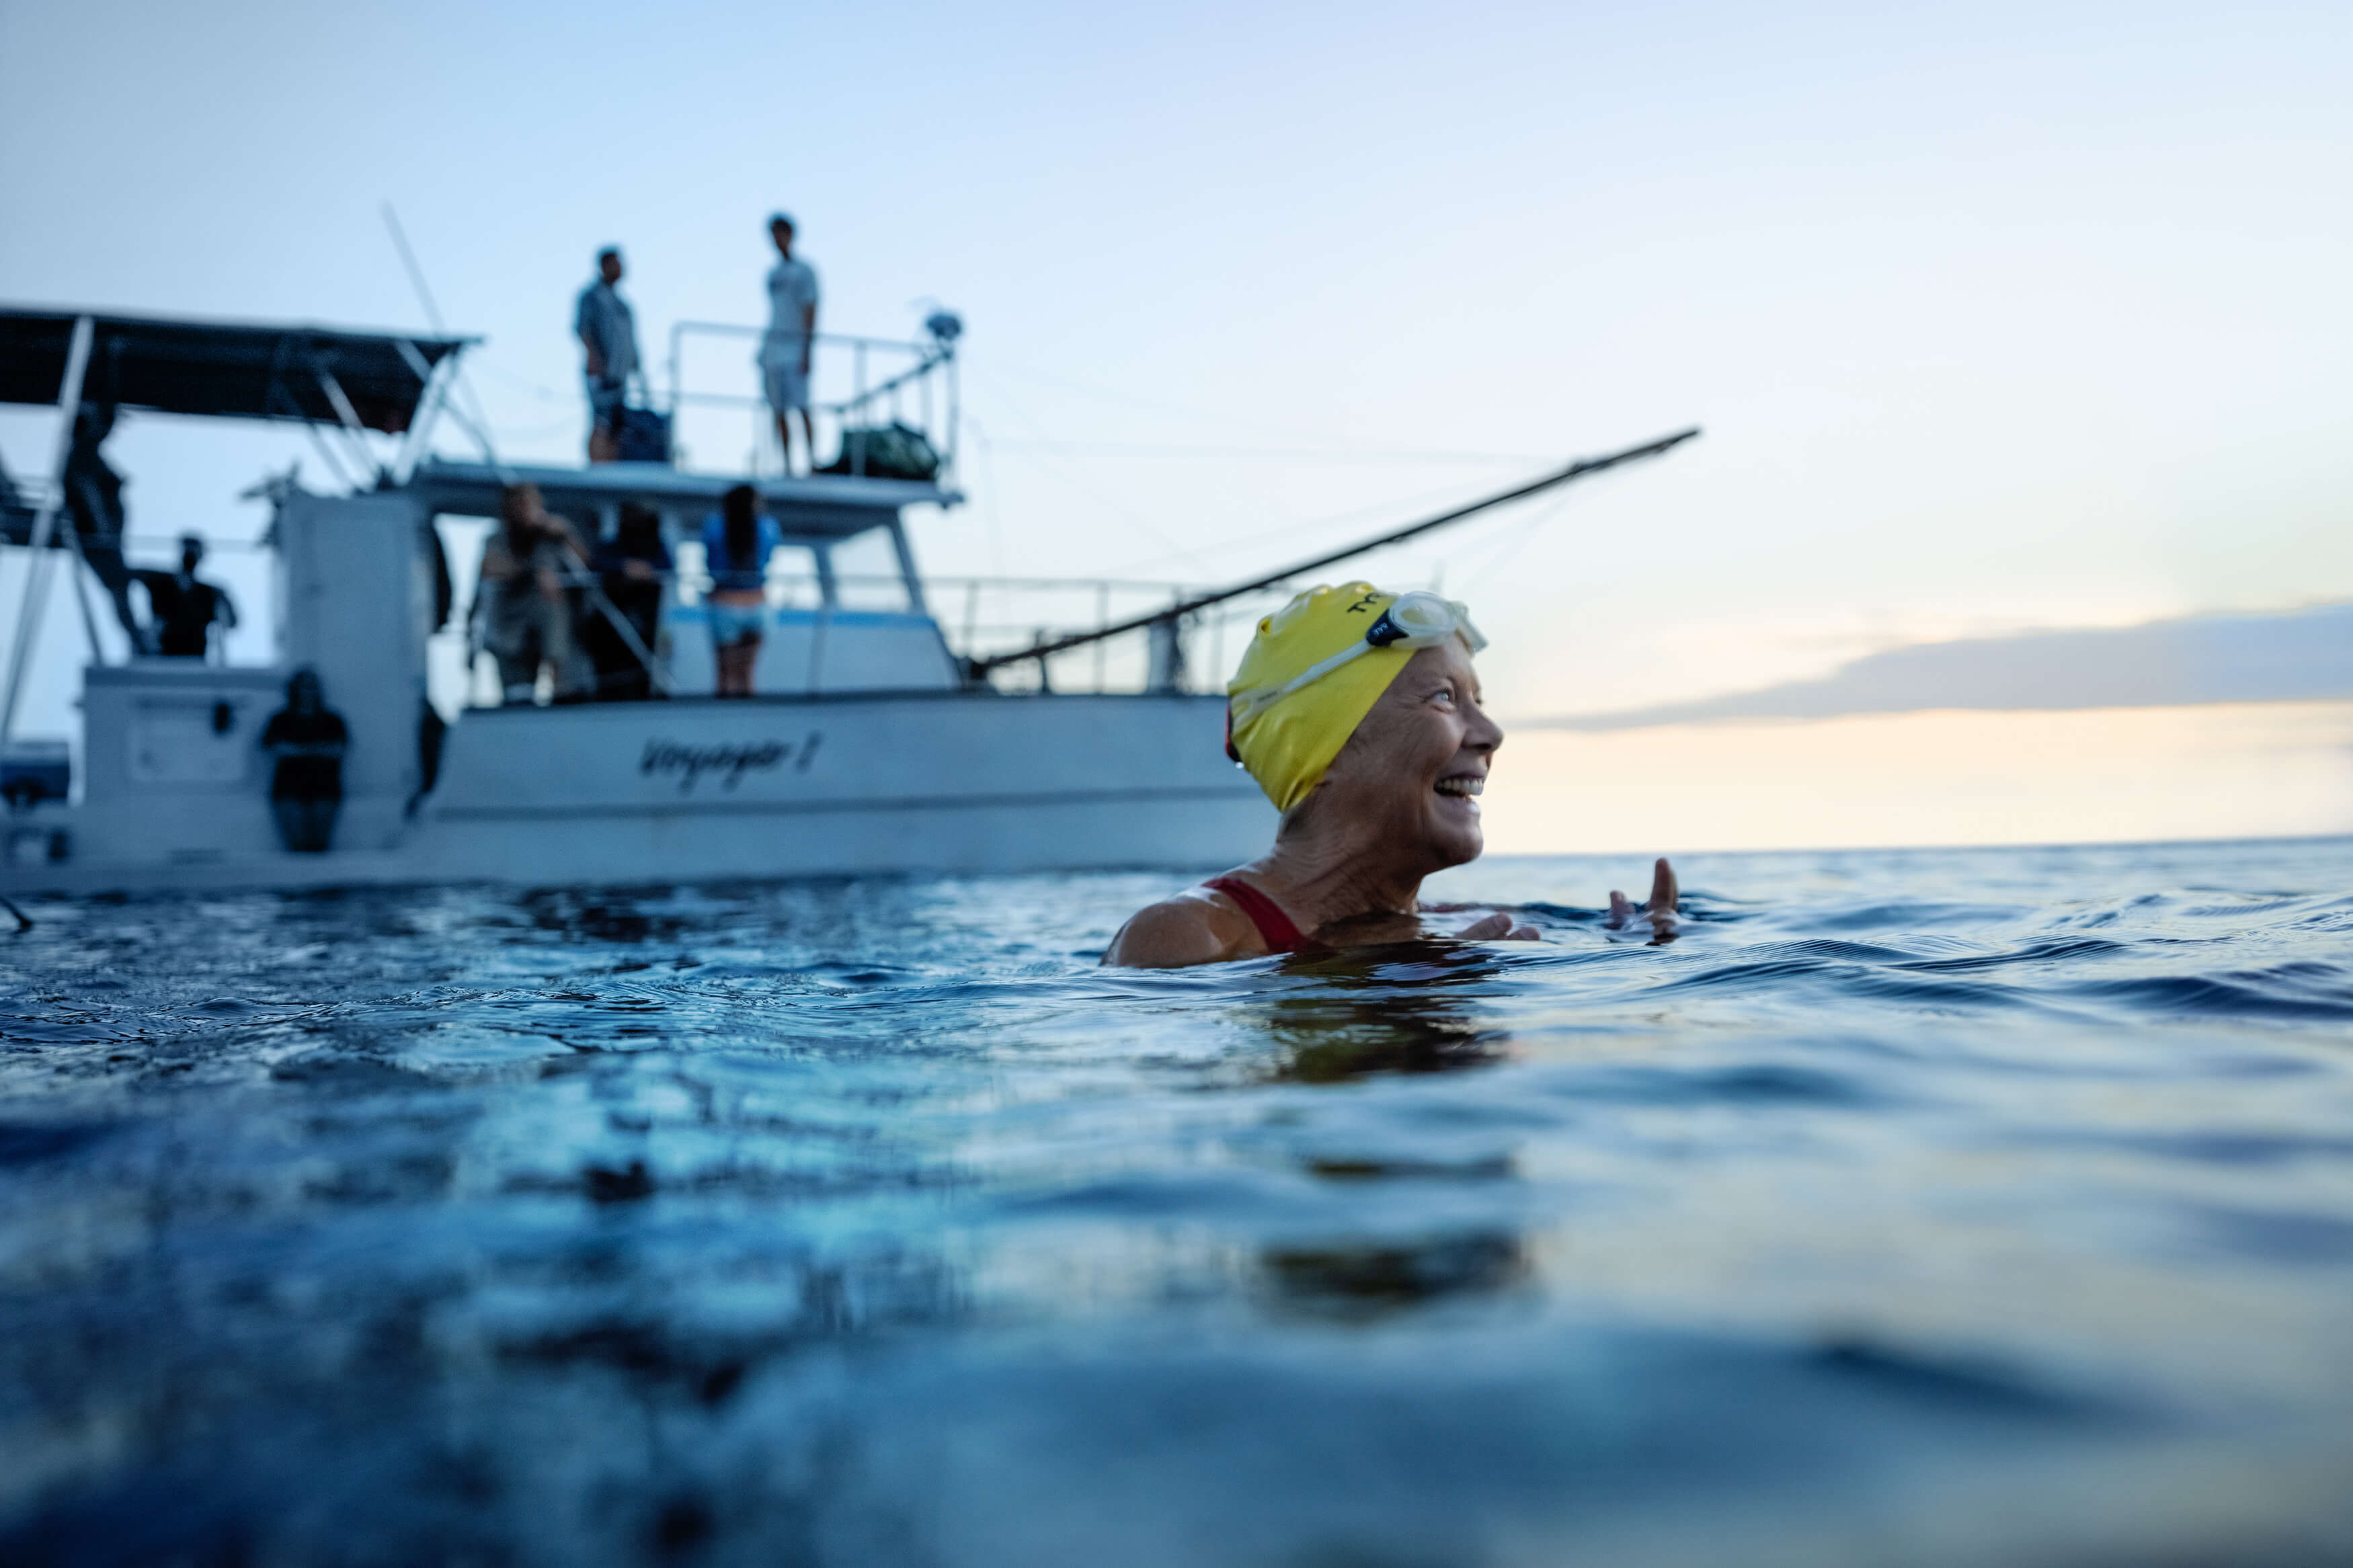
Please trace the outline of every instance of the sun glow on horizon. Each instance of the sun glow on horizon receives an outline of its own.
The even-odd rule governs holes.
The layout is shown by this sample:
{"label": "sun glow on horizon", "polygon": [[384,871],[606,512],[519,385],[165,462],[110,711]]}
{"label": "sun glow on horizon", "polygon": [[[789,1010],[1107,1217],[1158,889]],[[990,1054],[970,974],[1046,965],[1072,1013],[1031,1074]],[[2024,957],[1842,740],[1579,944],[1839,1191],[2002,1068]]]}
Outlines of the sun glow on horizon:
{"label": "sun glow on horizon", "polygon": [[1680,725],[1596,735],[1530,730],[1509,735],[1483,801],[1489,851],[1503,854],[2078,843],[2323,835],[2353,831],[2353,702],[2320,701],[2037,712],[1948,710],[1832,719]]}

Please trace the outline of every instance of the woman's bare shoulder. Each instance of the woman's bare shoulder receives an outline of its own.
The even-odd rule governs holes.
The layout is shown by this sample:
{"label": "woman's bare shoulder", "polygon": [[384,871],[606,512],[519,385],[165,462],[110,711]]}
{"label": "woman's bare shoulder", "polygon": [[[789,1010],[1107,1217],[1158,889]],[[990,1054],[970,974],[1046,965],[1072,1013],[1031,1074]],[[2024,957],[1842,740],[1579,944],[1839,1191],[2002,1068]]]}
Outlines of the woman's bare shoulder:
{"label": "woman's bare shoulder", "polygon": [[1102,961],[1105,966],[1175,968],[1254,956],[1264,950],[1254,925],[1226,896],[1205,888],[1197,888],[1141,910],[1126,922],[1113,939]]}

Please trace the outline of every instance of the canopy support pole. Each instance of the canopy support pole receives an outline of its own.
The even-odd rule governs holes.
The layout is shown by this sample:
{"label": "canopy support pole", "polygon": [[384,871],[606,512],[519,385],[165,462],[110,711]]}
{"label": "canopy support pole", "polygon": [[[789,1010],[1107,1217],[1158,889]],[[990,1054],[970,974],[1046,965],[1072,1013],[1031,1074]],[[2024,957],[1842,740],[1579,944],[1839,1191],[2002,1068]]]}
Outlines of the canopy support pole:
{"label": "canopy support pole", "polygon": [[[453,349],[438,364],[427,366],[421,353],[405,340],[396,340],[396,346],[422,382],[432,389],[435,376],[447,373],[431,404],[431,414],[425,413],[425,405],[420,403],[418,419],[429,426],[430,419],[445,410],[482,450],[486,466],[505,470],[487,430],[458,406],[452,389],[460,384],[459,356],[463,349]],[[423,437],[417,438],[417,452],[406,460],[411,470],[423,456]]]}
{"label": "canopy support pole", "polygon": [[913,613],[928,616],[930,613],[920,576],[902,520],[894,512],[888,527],[910,609]]}
{"label": "canopy support pole", "polygon": [[342,460],[320,434],[317,423],[303,413],[299,403],[277,378],[274,368],[269,389],[269,401],[273,404],[282,402],[295,418],[302,424],[316,450],[337,481],[355,491],[359,487],[345,470]]}
{"label": "canopy support pole", "polygon": [[366,429],[337,379],[323,363],[314,363],[312,367],[315,379],[335,411],[340,424],[358,453],[364,469],[373,467],[380,477],[385,471],[365,440]]}
{"label": "canopy support pole", "polygon": [[316,422],[304,418],[302,423],[317,451],[339,481],[355,492],[360,487],[344,469],[343,463],[321,434]]}
{"label": "canopy support pole", "polygon": [[28,537],[27,577],[8,664],[5,700],[0,700],[0,744],[4,744],[12,730],[46,597],[47,549],[66,493],[66,471],[71,452],[74,426],[82,396],[94,331],[94,318],[86,315],[77,318],[70,341],[58,405],[61,425],[58,439],[53,496],[38,513]]}
{"label": "canopy support pole", "polygon": [[396,348],[412,372],[418,376],[422,388],[417,405],[396,456],[394,475],[396,482],[406,483],[424,456],[434,426],[448,395],[449,371],[459,356],[453,351],[439,364],[428,363],[414,344],[406,340],[395,340]]}

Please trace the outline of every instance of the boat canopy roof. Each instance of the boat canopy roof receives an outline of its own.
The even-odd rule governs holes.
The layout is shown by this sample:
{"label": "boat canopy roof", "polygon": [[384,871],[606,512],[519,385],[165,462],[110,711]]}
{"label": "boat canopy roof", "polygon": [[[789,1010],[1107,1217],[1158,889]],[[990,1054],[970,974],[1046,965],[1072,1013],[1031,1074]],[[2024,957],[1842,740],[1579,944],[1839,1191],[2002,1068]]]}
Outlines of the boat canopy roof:
{"label": "boat canopy roof", "polygon": [[229,322],[0,306],[0,402],[54,405],[61,396],[72,331],[79,316],[93,317],[91,354],[85,380],[85,400],[178,415],[348,424],[337,401],[365,428],[394,434],[407,431],[434,366],[479,340],[353,331],[311,325]]}
{"label": "boat canopy roof", "polygon": [[956,505],[962,494],[929,482],[830,475],[743,479],[727,476],[686,472],[654,463],[614,462],[581,468],[477,464],[428,459],[418,466],[403,489],[422,500],[430,512],[496,518],[503,489],[510,484],[535,484],[549,509],[569,514],[592,513],[609,504],[633,503],[696,519],[717,509],[724,493],[737,483],[751,482],[762,497],[764,509],[787,538],[834,541],[894,521],[902,508],[915,504]]}

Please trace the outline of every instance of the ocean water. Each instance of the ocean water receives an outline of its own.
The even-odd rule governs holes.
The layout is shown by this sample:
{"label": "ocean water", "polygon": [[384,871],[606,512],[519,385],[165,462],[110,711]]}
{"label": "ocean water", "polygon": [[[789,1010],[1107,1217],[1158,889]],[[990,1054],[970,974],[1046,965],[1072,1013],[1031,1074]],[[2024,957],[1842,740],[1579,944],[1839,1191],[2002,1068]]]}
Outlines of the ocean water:
{"label": "ocean water", "polygon": [[1296,1568],[1709,1563],[2312,1563],[2353,1562],[2353,841],[2142,847],[1692,857],[1681,863],[1692,921],[1671,944],[1602,930],[1595,909],[1645,871],[1628,859],[1496,859],[1448,876],[1445,894],[1527,905],[1543,944],[1420,944],[1168,973],[1104,973],[1094,959],[1121,917],[1177,879],[1137,874],[517,893],[477,889],[33,902],[34,931],[0,941],[0,1560],[12,1564],[1241,1564]]}

